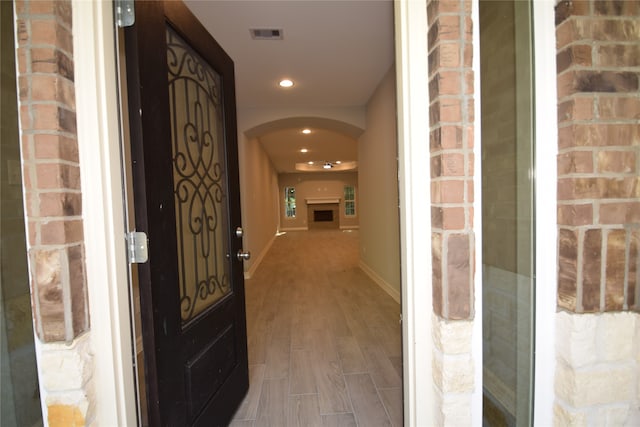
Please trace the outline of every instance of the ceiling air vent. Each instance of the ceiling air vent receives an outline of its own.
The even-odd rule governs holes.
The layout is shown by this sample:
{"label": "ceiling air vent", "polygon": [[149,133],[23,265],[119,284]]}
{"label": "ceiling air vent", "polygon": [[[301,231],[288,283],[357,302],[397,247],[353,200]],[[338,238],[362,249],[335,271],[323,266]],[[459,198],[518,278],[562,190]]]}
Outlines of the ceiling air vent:
{"label": "ceiling air vent", "polygon": [[256,40],[283,40],[283,29],[277,29],[261,28],[259,29],[250,29],[251,37]]}

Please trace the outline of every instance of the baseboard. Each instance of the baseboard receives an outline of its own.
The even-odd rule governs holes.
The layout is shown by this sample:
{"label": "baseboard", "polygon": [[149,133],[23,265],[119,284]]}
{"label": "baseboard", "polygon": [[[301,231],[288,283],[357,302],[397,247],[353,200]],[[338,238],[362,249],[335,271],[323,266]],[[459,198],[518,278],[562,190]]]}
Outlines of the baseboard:
{"label": "baseboard", "polygon": [[270,249],[277,236],[278,235],[273,235],[273,236],[264,248],[259,255],[251,265],[248,271],[244,271],[244,279],[246,280],[250,279],[255,272],[265,256]]}
{"label": "baseboard", "polygon": [[359,262],[359,267],[380,287],[388,294],[398,303],[400,304],[401,299],[400,292],[387,282],[373,270],[365,263],[361,259]]}
{"label": "baseboard", "polygon": [[288,228],[280,228],[280,232],[295,231],[308,231],[308,227],[292,227]]}
{"label": "baseboard", "polygon": [[352,230],[359,229],[359,225],[354,225],[352,226],[340,226],[340,229],[343,230]]}

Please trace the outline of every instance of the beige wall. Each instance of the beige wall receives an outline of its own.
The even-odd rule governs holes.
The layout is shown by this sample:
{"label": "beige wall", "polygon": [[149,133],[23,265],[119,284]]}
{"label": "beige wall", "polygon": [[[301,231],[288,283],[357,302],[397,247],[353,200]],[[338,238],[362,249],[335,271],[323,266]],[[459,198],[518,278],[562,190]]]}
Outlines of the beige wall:
{"label": "beige wall", "polygon": [[257,139],[248,139],[241,134],[239,138],[239,155],[242,213],[242,224],[244,232],[243,243],[243,249],[252,253],[251,259],[244,262],[244,270],[246,275],[250,276],[257,266],[260,260],[268,250],[278,228],[278,178],[275,169]]}
{"label": "beige wall", "polygon": [[397,150],[395,87],[395,73],[393,67],[386,75],[368,102],[366,110],[366,130],[358,140],[360,233],[360,252],[361,262],[370,275],[375,274],[400,295],[400,253],[398,203]]}
{"label": "beige wall", "polygon": [[[280,230],[303,229],[308,229],[307,221],[308,215],[306,198],[340,198],[340,209],[339,222],[340,228],[356,228],[358,224],[359,213],[358,202],[359,197],[358,184],[358,172],[320,172],[316,173],[296,173],[279,175],[279,192]],[[356,217],[346,217],[344,213],[344,185],[352,185],[356,187]],[[286,218],[284,212],[284,187],[295,187],[296,193],[296,218]]]}

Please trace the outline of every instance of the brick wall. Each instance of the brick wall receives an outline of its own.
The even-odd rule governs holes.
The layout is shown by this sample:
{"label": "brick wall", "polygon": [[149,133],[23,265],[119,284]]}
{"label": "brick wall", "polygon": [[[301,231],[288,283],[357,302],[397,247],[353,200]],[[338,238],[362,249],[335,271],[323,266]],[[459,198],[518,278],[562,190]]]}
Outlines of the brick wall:
{"label": "brick wall", "polygon": [[474,94],[472,62],[472,43],[471,0],[428,0],[427,4],[429,65],[431,194],[433,278],[433,365],[434,402],[426,403],[435,405],[435,425],[468,425],[472,424],[471,401],[474,386],[474,370],[471,341],[474,313],[474,286],[473,282],[475,245],[473,230]]}
{"label": "brick wall", "polygon": [[15,2],[17,21],[19,101],[22,144],[23,169],[28,235],[28,249],[35,325],[38,337],[44,342],[69,341],[89,328],[85,282],[82,218],[78,148],[76,129],[71,11],[71,1],[20,1]]}
{"label": "brick wall", "polygon": [[557,63],[559,140],[558,173],[559,269],[558,302],[559,308],[578,313],[614,311],[639,308],[637,292],[640,237],[640,89],[640,1],[561,1],[556,8]]}
{"label": "brick wall", "polygon": [[93,368],[89,335],[89,319],[83,238],[82,203],[76,124],[72,25],[72,5],[70,0],[16,0],[17,69],[22,160],[27,229],[27,245],[35,330],[41,344],[38,348],[40,392],[48,426],[89,425],[94,418],[96,400],[92,384]]}
{"label": "brick wall", "polygon": [[640,1],[590,1],[561,1],[556,7],[556,20],[559,145],[558,164],[558,306],[561,310],[556,317],[556,356],[554,421],[556,425],[638,425],[640,421],[640,317],[638,313],[638,281],[640,253]]}
{"label": "brick wall", "polygon": [[428,29],[429,69],[431,179],[432,209],[433,293],[434,312],[443,319],[460,320],[473,318],[473,256],[474,252],[473,225],[473,127],[474,114],[473,90],[471,0],[432,0],[427,2]]}

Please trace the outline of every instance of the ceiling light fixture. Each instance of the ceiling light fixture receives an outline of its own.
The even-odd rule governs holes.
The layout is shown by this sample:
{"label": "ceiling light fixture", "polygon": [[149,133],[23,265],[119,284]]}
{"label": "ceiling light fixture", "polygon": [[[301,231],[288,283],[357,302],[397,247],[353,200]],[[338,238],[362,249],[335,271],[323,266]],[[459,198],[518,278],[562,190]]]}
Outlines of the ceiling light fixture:
{"label": "ceiling light fixture", "polygon": [[288,79],[284,79],[279,82],[280,87],[285,88],[289,88],[293,86],[294,86],[294,84],[292,80]]}
{"label": "ceiling light fixture", "polygon": [[323,166],[324,169],[330,169],[334,166],[329,162],[325,162]]}
{"label": "ceiling light fixture", "polygon": [[311,130],[307,128],[305,129],[303,129],[302,132],[304,134],[310,134],[311,132]]}
{"label": "ceiling light fixture", "polygon": [[300,149],[300,152],[303,153],[307,153],[308,151],[308,149],[304,148]]}

